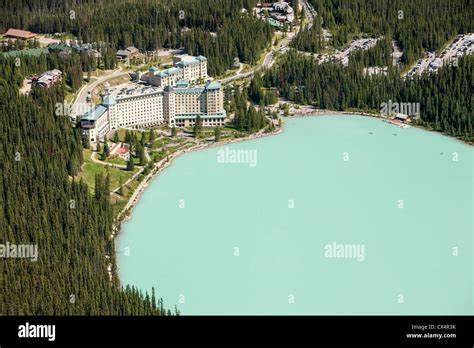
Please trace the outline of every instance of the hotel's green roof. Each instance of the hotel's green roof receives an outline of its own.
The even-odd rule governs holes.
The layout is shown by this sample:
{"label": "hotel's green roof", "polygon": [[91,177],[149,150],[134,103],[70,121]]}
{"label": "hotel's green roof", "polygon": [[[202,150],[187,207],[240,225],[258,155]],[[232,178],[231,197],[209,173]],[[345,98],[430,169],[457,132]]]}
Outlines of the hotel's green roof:
{"label": "hotel's green roof", "polygon": [[107,111],[107,109],[105,106],[101,105],[97,105],[95,108],[87,112],[81,119],[82,120],[95,121]]}
{"label": "hotel's green roof", "polygon": [[176,86],[188,86],[189,84],[189,80],[185,79],[181,79],[176,82]]}
{"label": "hotel's green roof", "polygon": [[180,68],[176,68],[175,67],[160,71],[155,74],[161,77],[165,77],[173,75],[177,73],[182,70]]}
{"label": "hotel's green roof", "polygon": [[218,82],[214,81],[209,83],[208,83],[205,88],[208,90],[212,90],[219,89],[221,88],[221,84]]}
{"label": "hotel's green roof", "polygon": [[115,99],[110,95],[106,96],[103,100],[102,105],[106,106],[115,105],[117,103]]}

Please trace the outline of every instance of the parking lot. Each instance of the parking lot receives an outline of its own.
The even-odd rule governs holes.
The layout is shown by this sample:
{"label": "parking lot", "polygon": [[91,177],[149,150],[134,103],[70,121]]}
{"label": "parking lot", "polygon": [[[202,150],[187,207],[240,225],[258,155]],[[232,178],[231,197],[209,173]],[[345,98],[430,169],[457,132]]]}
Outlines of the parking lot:
{"label": "parking lot", "polygon": [[472,54],[474,51],[474,34],[470,34],[462,35],[458,35],[454,41],[445,48],[438,57],[435,52],[428,52],[424,58],[419,59],[415,65],[404,75],[409,78],[415,75],[420,75],[425,72],[430,73],[435,73],[442,65],[455,64],[459,58],[466,54]]}
{"label": "parking lot", "polygon": [[337,51],[331,55],[322,55],[324,54],[318,56],[318,63],[320,64],[324,62],[331,61],[339,63],[345,66],[347,66],[349,62],[349,58],[350,54],[356,50],[367,50],[370,48],[374,47],[379,39],[377,38],[363,38],[365,39],[360,39],[353,41],[345,48],[341,51]]}

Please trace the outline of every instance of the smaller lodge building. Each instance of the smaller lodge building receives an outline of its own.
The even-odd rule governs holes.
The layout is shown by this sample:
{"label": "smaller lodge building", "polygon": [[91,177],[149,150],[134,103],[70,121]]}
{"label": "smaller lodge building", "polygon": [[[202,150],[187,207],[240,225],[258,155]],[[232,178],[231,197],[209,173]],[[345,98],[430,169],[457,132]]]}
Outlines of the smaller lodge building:
{"label": "smaller lodge building", "polygon": [[15,39],[28,40],[33,39],[35,38],[37,34],[31,32],[18,29],[10,28],[4,35],[4,37],[9,38]]}

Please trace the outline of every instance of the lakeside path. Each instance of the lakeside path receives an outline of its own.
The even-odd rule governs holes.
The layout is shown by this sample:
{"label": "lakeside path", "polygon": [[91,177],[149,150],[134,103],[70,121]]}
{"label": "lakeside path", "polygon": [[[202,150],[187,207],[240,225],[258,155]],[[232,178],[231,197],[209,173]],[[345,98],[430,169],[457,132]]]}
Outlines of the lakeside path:
{"label": "lakeside path", "polygon": [[[149,185],[149,183],[171,164],[174,159],[186,153],[219,146],[251,140],[257,139],[278,134],[279,134],[283,131],[283,127],[269,133],[259,132],[246,137],[221,141],[217,143],[214,142],[197,144],[185,149],[179,150],[167,157],[156,163],[152,170],[140,183],[135,190],[125,206],[116,218],[116,221],[127,221],[131,215],[131,210],[138,202],[141,195]],[[115,227],[112,237],[119,231]]]}
{"label": "lakeside path", "polygon": [[[390,120],[390,117],[388,117],[379,113],[374,113],[358,111],[340,111],[320,109],[316,109],[310,106],[305,105],[301,110],[297,110],[292,114],[285,117],[292,118],[314,117],[321,116],[361,116],[377,118],[383,120]],[[412,122],[408,126],[426,131],[433,132],[449,137],[470,146],[474,146],[474,142],[469,141],[443,132],[438,131],[429,127]]]}
{"label": "lakeside path", "polygon": [[[195,145],[185,149],[179,150],[166,158],[156,163],[151,171],[140,183],[135,190],[125,206],[115,219],[113,225],[111,239],[114,239],[116,235],[120,232],[119,223],[124,222],[131,218],[132,210],[139,201],[142,194],[151,182],[165,169],[172,164],[173,159],[189,152],[245,141],[279,134],[284,131],[284,124],[273,132],[267,133],[260,132],[244,138],[235,139],[224,141],[217,143],[203,143]],[[377,118],[384,120],[383,114],[351,111],[341,111],[314,109],[310,112],[307,111],[288,116],[288,118],[316,117],[319,116],[360,116]],[[110,278],[112,281],[112,263],[107,259],[107,270]],[[136,178],[141,172],[140,170],[125,183],[127,184]],[[474,144],[460,139],[456,139],[473,147]],[[417,128],[434,131],[421,126],[412,125]],[[110,193],[116,195],[118,188]]]}
{"label": "lakeside path", "polygon": [[328,116],[335,115],[342,116],[346,115],[351,116],[364,116],[377,118],[382,119],[389,119],[389,118],[379,113],[374,113],[358,111],[340,111],[320,109],[304,108],[305,109],[294,111],[296,112],[286,117],[291,118],[311,117],[320,116]]}
{"label": "lakeside path", "polygon": [[[203,149],[251,140],[274,135],[282,133],[284,129],[284,125],[272,132],[268,133],[259,132],[246,137],[236,139],[226,140],[217,143],[213,142],[196,144],[188,148],[179,150],[158,162],[154,166],[152,170],[140,183],[128,201],[126,205],[118,215],[115,221],[127,221],[131,216],[131,211],[138,202],[141,195],[149,185],[149,183],[171,164],[174,159],[186,153]],[[323,116],[360,116],[377,118],[383,120],[388,118],[378,113],[373,113],[354,111],[340,111],[316,109],[303,109],[303,112],[296,112],[292,115],[286,117],[291,118],[312,117]],[[425,127],[413,124],[410,126],[428,131],[434,131]],[[142,172],[140,171],[127,181],[128,184]],[[455,138],[466,144],[473,146],[474,144],[461,139]],[[119,232],[117,227],[114,227],[112,238]],[[118,191],[118,188],[112,192]]]}
{"label": "lakeside path", "polygon": [[[282,127],[275,130],[275,131],[268,133],[259,132],[246,137],[222,141],[217,143],[213,142],[196,144],[188,148],[179,150],[158,162],[154,166],[152,170],[140,183],[135,190],[125,206],[116,217],[115,222],[124,222],[131,218],[131,214],[133,209],[138,202],[142,194],[151,182],[165,169],[170,166],[175,158],[190,152],[240,142],[257,139],[282,133],[284,129],[283,124]],[[327,115],[358,115],[382,118],[380,114],[374,114],[359,112],[346,112],[338,111],[313,109],[311,112],[306,112],[289,116],[287,118],[312,117]],[[114,225],[112,239],[119,232],[118,225]],[[142,172],[139,172],[127,181],[128,184]],[[118,188],[112,192],[117,193]]]}

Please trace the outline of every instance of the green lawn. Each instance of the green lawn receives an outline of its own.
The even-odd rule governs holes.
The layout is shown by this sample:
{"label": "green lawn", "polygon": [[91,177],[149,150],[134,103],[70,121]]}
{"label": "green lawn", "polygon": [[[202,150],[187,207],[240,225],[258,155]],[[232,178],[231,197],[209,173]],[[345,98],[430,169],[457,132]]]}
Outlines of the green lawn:
{"label": "green lawn", "polygon": [[116,158],[110,158],[105,161],[108,163],[120,165],[126,165],[127,163],[124,159],[119,156],[114,157]]}
{"label": "green lawn", "polygon": [[131,172],[117,168],[101,165],[103,164],[96,163],[91,160],[91,150],[84,149],[84,160],[83,169],[78,175],[78,177],[83,179],[83,180],[89,187],[92,192],[94,191],[95,179],[95,175],[98,174],[109,175],[111,185],[110,189],[112,190],[119,186],[120,178],[121,176],[123,183],[130,178],[138,169],[138,168]]}
{"label": "green lawn", "polygon": [[165,145],[172,144],[176,144],[178,145],[186,141],[185,139],[180,138],[176,138],[164,137],[166,138],[162,138],[155,140],[155,142],[151,145],[151,149],[159,149]]}

